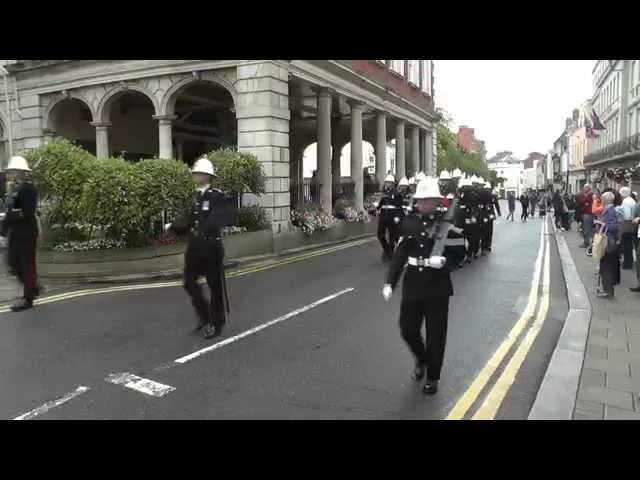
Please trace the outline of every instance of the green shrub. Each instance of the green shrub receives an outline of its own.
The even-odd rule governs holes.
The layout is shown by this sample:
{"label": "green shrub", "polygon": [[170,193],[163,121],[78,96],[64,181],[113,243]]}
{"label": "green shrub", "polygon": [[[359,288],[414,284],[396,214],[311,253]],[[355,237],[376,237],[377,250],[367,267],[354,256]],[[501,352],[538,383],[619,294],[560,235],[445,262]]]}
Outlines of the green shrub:
{"label": "green shrub", "polygon": [[250,232],[269,229],[270,227],[265,210],[258,206],[253,206],[251,207],[244,207],[239,209],[239,217],[238,226],[245,229]]}
{"label": "green shrub", "polygon": [[100,161],[85,185],[82,198],[82,207],[83,219],[92,224],[106,226],[106,238],[110,240],[124,240],[128,246],[141,246],[146,244],[146,239],[153,234],[153,221],[165,208],[171,215],[180,214],[189,208],[194,189],[194,185],[188,167],[181,162],[173,160],[144,160],[134,164],[119,158],[111,158]]}
{"label": "green shrub", "polygon": [[56,138],[47,144],[31,151],[25,155],[32,168],[34,181],[40,195],[40,199],[48,204],[46,220],[52,223],[65,223],[77,221],[81,216],[79,209],[84,186],[93,173],[98,160],[88,152],[66,139]]}
{"label": "green shrub", "polygon": [[244,152],[240,152],[230,149],[223,149],[210,152],[207,156],[215,166],[219,177],[215,183],[222,190],[228,193],[233,194],[251,193],[257,195],[261,195],[265,193],[265,185],[266,179],[260,162],[254,154]]}

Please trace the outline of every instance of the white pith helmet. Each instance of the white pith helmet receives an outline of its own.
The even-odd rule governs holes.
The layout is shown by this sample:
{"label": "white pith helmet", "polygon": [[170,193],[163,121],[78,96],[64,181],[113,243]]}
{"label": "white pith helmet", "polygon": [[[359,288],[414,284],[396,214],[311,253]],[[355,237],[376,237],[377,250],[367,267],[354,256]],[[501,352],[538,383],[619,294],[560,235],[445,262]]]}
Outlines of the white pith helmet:
{"label": "white pith helmet", "polygon": [[425,173],[421,171],[416,176],[416,180],[419,182],[427,178],[427,177]]}
{"label": "white pith helmet", "polygon": [[214,167],[211,161],[206,157],[202,157],[196,161],[192,169],[192,173],[199,173],[209,175],[217,178]]}
{"label": "white pith helmet", "polygon": [[413,185],[417,183],[416,180],[415,176],[414,176],[410,178],[409,179],[409,185]]}
{"label": "white pith helmet", "polygon": [[452,173],[452,178],[459,178],[463,176],[463,175],[462,171],[458,168],[456,168]]}
{"label": "white pith helmet", "polygon": [[395,183],[395,177],[391,174],[390,174],[385,177],[384,182]]}
{"label": "white pith helmet", "polygon": [[402,177],[402,178],[399,183],[399,186],[409,186],[409,179],[408,181],[407,177]]}
{"label": "white pith helmet", "polygon": [[23,171],[30,172],[31,170],[29,167],[28,163],[24,157],[20,156],[12,156],[9,161],[6,170]]}
{"label": "white pith helmet", "polygon": [[419,182],[417,188],[416,192],[413,196],[414,199],[422,199],[435,198],[442,199],[443,197],[441,193],[439,188],[438,179],[431,177],[427,177],[427,178]]}
{"label": "white pith helmet", "polygon": [[439,175],[440,180],[449,180],[452,178],[450,172],[446,170],[442,170],[444,171],[441,171],[440,176]]}

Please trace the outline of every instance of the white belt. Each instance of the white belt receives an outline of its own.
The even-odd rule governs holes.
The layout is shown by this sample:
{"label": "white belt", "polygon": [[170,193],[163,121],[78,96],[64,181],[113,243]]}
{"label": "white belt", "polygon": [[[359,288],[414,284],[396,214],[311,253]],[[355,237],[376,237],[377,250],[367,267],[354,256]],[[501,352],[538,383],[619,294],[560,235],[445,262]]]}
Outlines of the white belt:
{"label": "white belt", "polygon": [[402,207],[399,207],[387,205],[385,205],[380,208],[382,209],[398,209]]}
{"label": "white belt", "polygon": [[427,265],[428,261],[428,259],[419,259],[415,257],[408,257],[408,265],[419,267],[423,267]]}
{"label": "white belt", "polygon": [[437,257],[433,257],[426,259],[419,259],[415,257],[408,257],[408,265],[416,267],[426,267],[440,269],[445,265],[446,261],[446,257],[441,257],[435,256]]}

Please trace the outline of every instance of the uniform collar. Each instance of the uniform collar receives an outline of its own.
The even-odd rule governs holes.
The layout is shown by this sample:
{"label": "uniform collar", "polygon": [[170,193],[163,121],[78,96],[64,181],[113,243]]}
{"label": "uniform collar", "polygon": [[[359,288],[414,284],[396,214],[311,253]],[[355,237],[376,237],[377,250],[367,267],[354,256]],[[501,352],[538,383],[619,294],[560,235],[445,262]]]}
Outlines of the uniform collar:
{"label": "uniform collar", "polygon": [[196,190],[200,193],[203,194],[210,188],[210,185],[205,185],[207,186],[200,187]]}

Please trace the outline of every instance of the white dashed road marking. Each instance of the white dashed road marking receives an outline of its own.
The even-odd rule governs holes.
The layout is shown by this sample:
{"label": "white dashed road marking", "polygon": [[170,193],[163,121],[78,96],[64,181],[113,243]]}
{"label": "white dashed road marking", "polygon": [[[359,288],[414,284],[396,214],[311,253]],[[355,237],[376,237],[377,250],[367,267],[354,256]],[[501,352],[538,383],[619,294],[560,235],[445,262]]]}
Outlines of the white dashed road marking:
{"label": "white dashed road marking", "polygon": [[47,412],[53,408],[57,407],[84,393],[90,390],[88,387],[83,386],[79,386],[75,391],[69,393],[62,397],[58,399],[44,404],[24,414],[13,419],[15,420],[28,420]]}
{"label": "white dashed road marking", "polygon": [[128,373],[124,372],[109,375],[105,380],[107,382],[126,387],[154,397],[161,397],[175,390],[173,386],[166,385],[147,379]]}
{"label": "white dashed road marking", "polygon": [[293,311],[275,319],[253,328],[233,337],[226,339],[211,346],[175,360],[175,363],[182,364],[186,363],[200,356],[234,342],[259,331],[305,312],[345,294],[354,291],[354,288],[347,288],[336,293]]}

